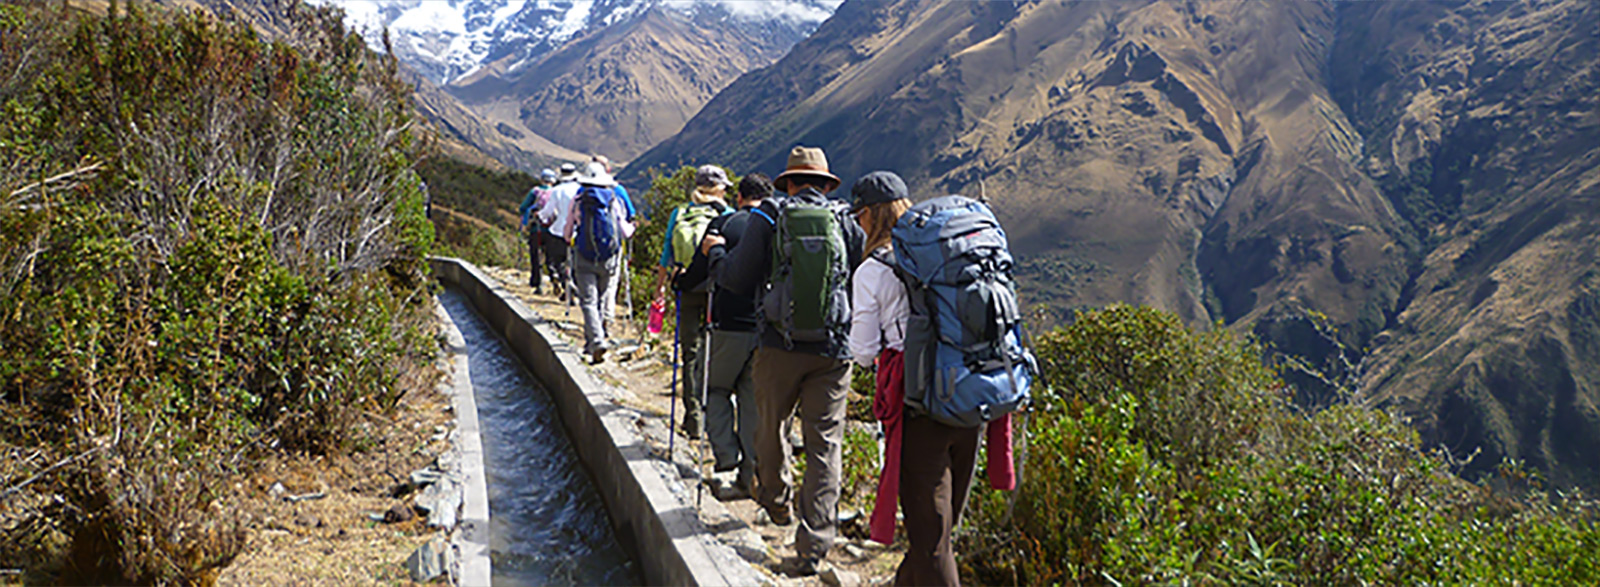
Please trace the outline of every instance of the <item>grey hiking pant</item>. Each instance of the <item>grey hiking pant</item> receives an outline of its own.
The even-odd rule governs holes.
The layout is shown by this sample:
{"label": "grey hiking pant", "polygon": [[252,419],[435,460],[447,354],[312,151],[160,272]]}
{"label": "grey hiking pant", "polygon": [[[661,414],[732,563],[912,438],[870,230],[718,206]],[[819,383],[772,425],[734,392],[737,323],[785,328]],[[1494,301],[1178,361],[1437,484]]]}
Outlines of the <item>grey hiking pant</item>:
{"label": "grey hiking pant", "polygon": [[706,433],[711,444],[717,472],[738,469],[738,480],[746,489],[753,488],[756,466],[755,436],[760,421],[754,393],[753,370],[753,357],[758,344],[758,333],[713,329],[709,351],[710,365],[706,407]]}
{"label": "grey hiking pant", "polygon": [[[767,508],[788,508],[791,502],[797,502],[796,554],[820,560],[826,556],[835,538],[842,463],[842,448],[851,365],[849,361],[761,346],[756,352],[753,367],[761,422],[757,438],[758,503]],[[799,404],[806,463],[804,477],[797,500],[793,499],[786,444],[781,437],[784,422]]]}
{"label": "grey hiking pant", "polygon": [[572,268],[580,306],[584,319],[584,332],[585,340],[584,353],[591,354],[600,349],[607,340],[604,317],[609,300],[607,293],[611,283],[611,276],[617,269],[620,263],[616,256],[602,263],[587,260],[580,255],[574,255]]}
{"label": "grey hiking pant", "polygon": [[678,297],[679,311],[677,331],[683,368],[682,388],[685,410],[683,429],[691,438],[699,438],[702,428],[704,406],[702,404],[705,367],[705,357],[701,354],[708,307],[708,295],[704,292],[682,292]]}

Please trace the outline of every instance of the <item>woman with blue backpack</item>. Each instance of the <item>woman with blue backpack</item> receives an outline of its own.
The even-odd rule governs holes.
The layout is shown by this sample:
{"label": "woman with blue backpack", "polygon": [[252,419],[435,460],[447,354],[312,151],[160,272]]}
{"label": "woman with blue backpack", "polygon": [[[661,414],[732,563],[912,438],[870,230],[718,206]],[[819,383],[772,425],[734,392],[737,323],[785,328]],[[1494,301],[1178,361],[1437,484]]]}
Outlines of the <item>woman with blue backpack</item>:
{"label": "woman with blue backpack", "polygon": [[621,241],[632,236],[634,227],[627,217],[626,208],[615,190],[616,182],[601,163],[591,161],[578,181],[579,188],[572,202],[562,234],[566,241],[571,243],[573,252],[573,277],[584,320],[585,354],[590,354],[594,363],[600,363],[611,344],[606,328],[606,317],[609,312],[611,277],[619,269]]}
{"label": "woman with blue backpack", "polygon": [[[886,437],[883,472],[868,537],[885,545],[893,542],[897,496],[910,545],[896,573],[895,585],[959,585],[951,536],[968,497],[983,431],[989,430],[991,487],[1011,490],[1009,412],[1025,403],[1033,359],[1020,344],[1005,236],[986,205],[954,195],[911,206],[903,179],[891,172],[879,171],[865,175],[852,187],[852,211],[865,234],[868,255],[852,276],[850,351],[857,364],[877,367],[873,412],[883,425]],[[965,367],[955,368],[938,362],[953,360]],[[962,348],[942,348],[958,340]],[[963,356],[976,348],[982,356]],[[928,393],[935,386],[945,391]]]}
{"label": "woman with blue backpack", "polygon": [[879,484],[877,502],[869,522],[869,538],[886,545],[893,542],[897,496],[905,511],[904,521],[910,545],[896,573],[895,585],[959,585],[951,540],[952,532],[964,506],[975,467],[981,427],[963,428],[948,426],[923,415],[906,415],[904,408],[904,341],[909,305],[905,286],[895,272],[891,232],[900,216],[912,207],[903,180],[893,172],[879,171],[865,175],[852,187],[852,211],[866,234],[868,255],[853,275],[850,345],[854,360],[864,367],[877,366],[873,412],[885,428],[884,472]]}

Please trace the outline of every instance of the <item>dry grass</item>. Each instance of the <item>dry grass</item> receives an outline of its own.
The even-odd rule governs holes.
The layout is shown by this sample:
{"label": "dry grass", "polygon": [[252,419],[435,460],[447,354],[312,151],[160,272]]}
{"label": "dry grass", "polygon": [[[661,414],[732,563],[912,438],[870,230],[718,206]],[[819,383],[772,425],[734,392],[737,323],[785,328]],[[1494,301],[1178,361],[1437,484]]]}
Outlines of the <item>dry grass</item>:
{"label": "dry grass", "polygon": [[[295,456],[274,458],[236,485],[234,499],[244,518],[249,535],[242,554],[218,577],[219,585],[389,585],[410,583],[403,561],[418,547],[440,531],[426,527],[423,517],[395,524],[376,523],[368,517],[398,506],[411,507],[412,496],[392,497],[392,488],[408,479],[409,473],[433,463],[433,458],[449,447],[440,431],[454,422],[447,398],[427,384],[416,386],[402,398],[391,418],[369,416],[355,430],[357,449],[347,456],[331,457]],[[283,484],[282,497],[322,493],[328,497],[292,503],[270,494],[273,484]]]}

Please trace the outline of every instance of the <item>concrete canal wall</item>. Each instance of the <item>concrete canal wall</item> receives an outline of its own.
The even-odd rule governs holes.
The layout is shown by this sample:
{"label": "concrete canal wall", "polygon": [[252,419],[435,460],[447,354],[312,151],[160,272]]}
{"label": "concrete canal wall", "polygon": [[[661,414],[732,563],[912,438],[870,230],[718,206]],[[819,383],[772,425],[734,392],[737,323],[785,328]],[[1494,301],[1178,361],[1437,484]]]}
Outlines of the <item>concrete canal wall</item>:
{"label": "concrete canal wall", "polygon": [[450,287],[457,288],[507,343],[515,355],[552,396],[573,445],[605,503],[618,540],[639,565],[646,583],[654,585],[753,585],[767,582],[761,573],[710,534],[698,518],[690,492],[684,492],[673,465],[652,457],[648,446],[635,427],[643,414],[618,402],[618,391],[591,376],[576,348],[564,342],[551,325],[499,287],[498,283],[474,266],[458,259],[430,258],[434,275]]}

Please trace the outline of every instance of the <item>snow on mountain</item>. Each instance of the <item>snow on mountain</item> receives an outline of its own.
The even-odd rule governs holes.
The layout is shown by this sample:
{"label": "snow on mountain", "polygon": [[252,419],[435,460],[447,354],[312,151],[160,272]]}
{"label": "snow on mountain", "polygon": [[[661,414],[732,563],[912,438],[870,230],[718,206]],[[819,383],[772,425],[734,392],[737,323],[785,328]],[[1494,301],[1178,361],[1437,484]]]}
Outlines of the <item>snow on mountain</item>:
{"label": "snow on mountain", "polygon": [[401,60],[436,82],[445,85],[474,73],[487,64],[513,55],[513,68],[532,61],[586,30],[614,25],[655,6],[697,16],[719,16],[748,23],[777,22],[810,29],[829,17],[843,0],[313,0],[319,3],[343,7],[347,24],[363,36],[372,48],[383,51],[382,34],[387,28],[396,54]]}

